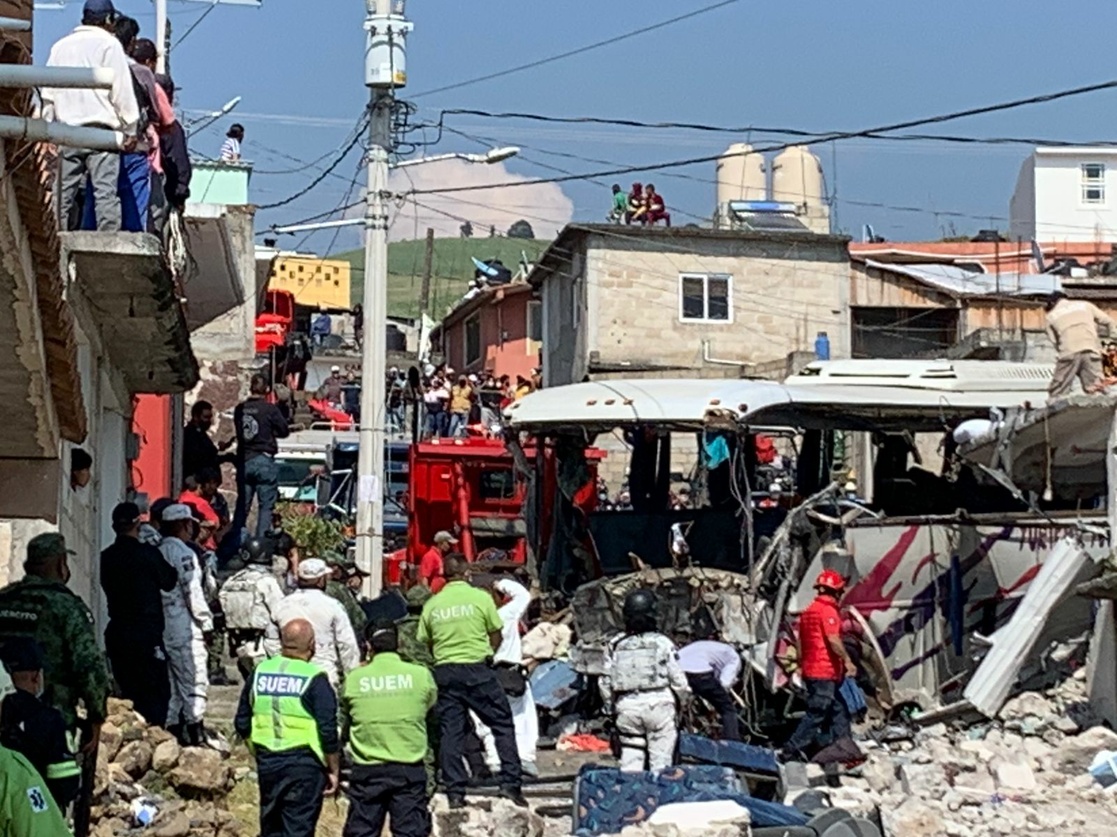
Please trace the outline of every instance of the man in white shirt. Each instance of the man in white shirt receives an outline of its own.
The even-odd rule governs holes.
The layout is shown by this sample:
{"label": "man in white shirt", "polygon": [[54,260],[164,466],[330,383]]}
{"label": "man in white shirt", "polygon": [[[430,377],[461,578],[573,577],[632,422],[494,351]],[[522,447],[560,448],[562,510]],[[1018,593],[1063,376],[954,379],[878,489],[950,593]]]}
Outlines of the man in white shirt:
{"label": "man in white shirt", "polygon": [[732,645],[710,638],[693,642],[681,648],[678,653],[678,660],[693,693],[710,703],[720,715],[722,724],[722,740],[740,741],[737,708],[731,690],[741,671],[741,656]]}
{"label": "man in white shirt", "polygon": [[[501,643],[493,656],[493,662],[498,671],[502,668],[519,670],[523,663],[520,625],[531,603],[531,594],[524,586],[509,578],[495,580],[492,590],[503,626]],[[523,770],[527,775],[538,776],[538,771],[535,764],[538,738],[538,716],[530,684],[525,675],[522,694],[518,695],[506,691],[513,717],[517,747]],[[473,716],[475,726],[484,746],[487,764],[494,773],[499,769],[499,759],[493,734],[477,717]]]}
{"label": "man in white shirt", "polygon": [[[117,14],[111,0],[85,0],[82,24],[54,45],[47,62],[48,67],[89,68],[110,68],[113,72],[113,81],[110,89],[44,88],[42,92],[44,119],[71,125],[100,128],[122,132],[125,136],[124,151],[135,148],[137,128],[140,116],[129,63],[122,46],[113,33]],[[119,152],[62,146],[61,151],[61,173],[59,218],[61,225],[70,230],[81,228],[81,213],[76,206],[76,196],[90,178],[96,211],[96,226],[99,231],[121,231],[122,223],[118,184],[121,164]]]}

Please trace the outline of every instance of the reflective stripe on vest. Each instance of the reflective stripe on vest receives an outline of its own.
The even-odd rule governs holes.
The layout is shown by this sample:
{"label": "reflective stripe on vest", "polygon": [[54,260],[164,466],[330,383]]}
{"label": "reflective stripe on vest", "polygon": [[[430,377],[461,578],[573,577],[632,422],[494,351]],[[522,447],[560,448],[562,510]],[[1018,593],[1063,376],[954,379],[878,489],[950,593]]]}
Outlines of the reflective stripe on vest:
{"label": "reflective stripe on vest", "polygon": [[270,752],[280,752],[309,747],[324,765],[325,759],[315,718],[306,710],[301,699],[315,677],[323,673],[321,668],[308,662],[284,657],[276,657],[261,662],[253,672],[251,743]]}

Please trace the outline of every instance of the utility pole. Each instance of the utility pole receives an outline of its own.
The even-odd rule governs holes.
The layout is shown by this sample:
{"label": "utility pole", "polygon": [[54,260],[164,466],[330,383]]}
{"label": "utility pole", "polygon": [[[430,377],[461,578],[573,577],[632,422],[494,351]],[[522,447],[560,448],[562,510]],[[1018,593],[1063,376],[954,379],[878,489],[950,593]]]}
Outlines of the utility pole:
{"label": "utility pole", "polygon": [[428,228],[426,235],[424,266],[420,295],[420,316],[422,317],[428,314],[430,307],[431,286],[433,270],[433,263],[435,232],[434,228]]}
{"label": "utility pole", "polygon": [[383,505],[386,433],[386,400],[387,258],[388,244],[387,189],[394,90],[406,84],[406,59],[405,38],[413,25],[403,17],[402,2],[397,4],[398,14],[393,13],[391,0],[367,0],[366,86],[370,88],[370,143],[368,161],[368,191],[366,197],[363,307],[367,329],[362,354],[362,379],[357,492],[356,551],[357,565],[366,572],[363,593],[371,599],[381,593],[383,577]]}
{"label": "utility pole", "polygon": [[154,0],[156,21],[156,32],[155,43],[157,47],[156,72],[165,74],[167,65],[167,54],[169,53],[167,0]]}

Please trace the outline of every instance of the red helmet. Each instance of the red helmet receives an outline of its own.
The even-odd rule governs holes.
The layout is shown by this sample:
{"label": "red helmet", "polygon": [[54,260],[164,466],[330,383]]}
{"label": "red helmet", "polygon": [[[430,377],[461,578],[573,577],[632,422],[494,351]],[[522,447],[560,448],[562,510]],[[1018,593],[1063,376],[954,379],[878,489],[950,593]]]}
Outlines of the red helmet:
{"label": "red helmet", "polygon": [[844,591],[845,585],[845,580],[840,574],[833,570],[824,570],[818,577],[815,584],[815,588],[824,588],[838,592]]}

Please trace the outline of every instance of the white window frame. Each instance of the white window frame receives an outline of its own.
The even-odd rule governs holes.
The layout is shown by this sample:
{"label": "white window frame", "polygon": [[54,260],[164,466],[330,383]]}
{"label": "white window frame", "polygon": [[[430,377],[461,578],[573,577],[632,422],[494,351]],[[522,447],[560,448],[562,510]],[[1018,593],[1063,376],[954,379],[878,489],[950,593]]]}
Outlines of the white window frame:
{"label": "white window frame", "polygon": [[[681,323],[732,324],[734,316],[733,303],[733,278],[731,274],[717,273],[688,273],[679,273],[678,290],[678,318]],[[701,318],[684,316],[684,290],[685,280],[702,280],[703,286],[703,314]],[[726,281],[727,305],[727,319],[713,319],[709,317],[709,283],[711,279]]]}
{"label": "white window frame", "polygon": [[[533,354],[531,343],[542,343],[544,326],[542,311],[543,304],[541,300],[528,300],[526,308],[526,316],[525,333],[527,337],[527,354]],[[532,327],[533,311],[539,310],[540,329],[538,337],[532,337]]]}
{"label": "white window frame", "polygon": [[[484,350],[481,344],[481,330],[480,317],[479,313],[474,313],[466,318],[463,322],[462,344],[463,348],[462,356],[463,360],[462,368],[467,368],[476,363],[480,362],[484,354]],[[476,322],[478,335],[477,358],[469,358],[469,330],[471,322]]]}
{"label": "white window frame", "polygon": [[[1080,201],[1082,205],[1097,206],[1106,205],[1106,164],[1097,162],[1080,163]],[[1093,177],[1088,175],[1086,170],[1096,168],[1100,170],[1099,176]],[[1088,192],[1095,191],[1099,194],[1096,199],[1088,197]]]}

